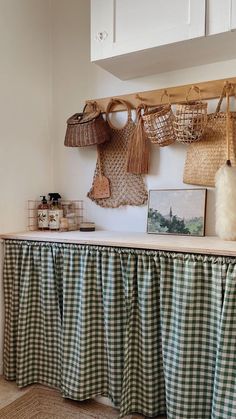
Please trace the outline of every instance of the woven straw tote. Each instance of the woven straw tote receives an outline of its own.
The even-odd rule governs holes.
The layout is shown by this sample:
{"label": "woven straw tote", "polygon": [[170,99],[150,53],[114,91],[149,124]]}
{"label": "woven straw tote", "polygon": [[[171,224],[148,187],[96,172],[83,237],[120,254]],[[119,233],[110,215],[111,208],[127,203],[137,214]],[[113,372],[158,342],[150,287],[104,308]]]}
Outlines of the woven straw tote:
{"label": "woven straw tote", "polygon": [[[126,102],[119,99],[112,99],[109,103],[107,109],[107,120],[111,130],[111,141],[100,145],[98,147],[100,161],[97,161],[92,187],[87,196],[99,206],[109,208],[114,208],[126,205],[140,206],[147,202],[148,195],[142,176],[138,174],[127,173],[127,158],[129,143],[135,128],[135,124],[132,120],[131,113],[131,106]],[[94,182],[102,171],[103,176],[109,179],[110,191],[110,197],[101,199],[95,198],[93,192]],[[110,121],[109,114],[112,108],[121,104],[127,109],[128,114],[127,121],[122,128],[115,128]]]}
{"label": "woven straw tote", "polygon": [[[207,103],[202,102],[201,99],[200,89],[196,86],[192,86],[189,90],[186,97],[186,103],[176,105],[176,110],[174,122],[174,129],[177,142],[181,143],[188,144],[201,140],[205,131],[207,123]],[[199,95],[199,101],[189,102],[189,98],[190,94],[194,89]]]}
{"label": "woven straw tote", "polygon": [[[225,86],[216,109],[215,113],[208,115],[208,121],[207,128],[202,141],[192,144],[188,147],[184,170],[183,182],[187,184],[215,187],[215,175],[217,171],[225,162],[227,158],[231,161],[232,166],[236,166],[236,159],[235,155],[236,145],[236,112],[229,112],[227,125],[227,113],[223,112],[220,112],[221,105],[226,93],[226,88]],[[226,142],[226,137],[229,140]]]}
{"label": "woven straw tote", "polygon": [[[104,119],[100,110],[96,102],[90,102],[85,105],[82,113],[77,113],[70,117],[67,121],[67,128],[65,138],[64,145],[70,147],[81,147],[94,145],[103,143],[110,140],[110,135],[111,135],[109,127],[107,123]],[[88,106],[89,110],[85,111]]]}
{"label": "woven straw tote", "polygon": [[154,108],[150,109],[146,106],[146,108],[142,117],[144,125],[144,130],[148,138],[152,143],[157,144],[162,147],[167,146],[175,142],[175,135],[173,123],[175,118],[171,107],[169,94],[165,90],[161,98],[161,103],[165,94],[168,98],[168,104],[162,104]]}

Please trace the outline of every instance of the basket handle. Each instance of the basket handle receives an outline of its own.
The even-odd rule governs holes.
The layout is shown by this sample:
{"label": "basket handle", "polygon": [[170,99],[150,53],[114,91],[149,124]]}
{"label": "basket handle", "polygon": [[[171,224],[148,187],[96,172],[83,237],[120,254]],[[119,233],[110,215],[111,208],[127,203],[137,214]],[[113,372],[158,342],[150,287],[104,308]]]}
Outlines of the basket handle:
{"label": "basket handle", "polygon": [[222,90],[222,91],[214,116],[215,118],[220,111],[220,110],[223,99],[226,97],[226,149],[227,159],[226,164],[231,167],[230,154],[230,138],[232,126],[231,127],[231,122],[230,101],[230,94],[232,90],[233,86],[233,85],[226,81]]}
{"label": "basket handle", "polygon": [[[109,102],[107,106],[106,113],[106,119],[109,125],[112,129],[117,129],[115,130],[122,129],[127,126],[128,123],[132,120],[131,109],[131,105],[127,101],[117,98],[112,98]],[[109,114],[114,107],[121,104],[126,108],[127,112],[127,120],[123,127],[119,128],[115,127],[111,122],[110,119]]]}
{"label": "basket handle", "polygon": [[201,91],[199,87],[195,85],[192,85],[189,89],[186,96],[186,102],[189,103],[189,97],[190,95],[194,90],[197,94],[198,92],[199,98],[198,100],[200,101],[202,100],[201,95]]}
{"label": "basket handle", "polygon": [[85,105],[82,112],[84,114],[87,107],[88,107],[92,108],[92,111],[102,112],[101,111],[96,101],[86,101]]}
{"label": "basket handle", "polygon": [[222,91],[219,101],[216,108],[215,115],[220,112],[221,107],[223,99],[226,97],[227,99],[227,90],[230,97],[230,92],[232,91],[233,87],[233,85],[227,81],[226,82],[223,87]]}
{"label": "basket handle", "polygon": [[216,108],[214,116],[220,112],[220,107],[221,109],[222,102],[226,95],[226,86],[225,84],[222,90],[221,95]]}
{"label": "basket handle", "polygon": [[147,111],[148,111],[149,107],[154,105],[150,105],[150,106],[146,104],[142,103],[141,103],[135,108],[136,112],[136,116],[138,120],[142,115],[144,113]]}

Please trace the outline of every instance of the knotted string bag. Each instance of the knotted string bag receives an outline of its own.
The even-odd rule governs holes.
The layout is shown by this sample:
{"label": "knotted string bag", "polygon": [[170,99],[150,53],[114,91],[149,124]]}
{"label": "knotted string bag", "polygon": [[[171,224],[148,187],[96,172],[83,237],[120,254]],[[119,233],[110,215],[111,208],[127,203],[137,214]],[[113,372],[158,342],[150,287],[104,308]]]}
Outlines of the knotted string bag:
{"label": "knotted string bag", "polygon": [[[127,173],[127,159],[129,144],[135,128],[135,124],[132,119],[130,105],[126,102],[120,99],[112,99],[109,103],[107,109],[107,121],[111,129],[111,141],[103,144],[98,145],[99,161],[97,161],[93,181],[92,187],[87,196],[99,206],[107,208],[114,208],[126,205],[139,206],[145,204],[147,201],[148,195],[144,181],[141,174]],[[102,175],[109,179],[110,189],[110,197],[104,198],[96,198],[93,193],[94,189],[94,182],[102,172]],[[113,108],[118,105],[121,105],[127,109],[127,121],[123,127],[119,128],[114,127],[110,121],[109,114]]]}

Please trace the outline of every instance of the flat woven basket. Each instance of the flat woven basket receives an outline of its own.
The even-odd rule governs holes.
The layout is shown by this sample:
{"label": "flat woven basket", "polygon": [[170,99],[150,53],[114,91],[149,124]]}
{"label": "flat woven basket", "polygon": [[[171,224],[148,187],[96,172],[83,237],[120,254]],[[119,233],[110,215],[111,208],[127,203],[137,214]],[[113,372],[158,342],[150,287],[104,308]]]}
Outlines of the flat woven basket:
{"label": "flat woven basket", "polygon": [[153,109],[149,110],[145,110],[142,117],[144,124],[144,130],[148,138],[152,143],[157,144],[162,147],[167,146],[175,142],[175,135],[173,123],[174,121],[174,115],[171,108],[170,104],[165,105],[161,105]]}
{"label": "flat woven basket", "polygon": [[[111,131],[109,126],[102,116],[101,111],[98,107],[96,102],[92,102],[85,105],[82,113],[77,113],[71,116],[67,121],[67,126],[65,138],[64,145],[68,147],[82,147],[100,144],[110,140],[111,135]],[[86,111],[87,106],[89,106],[89,110]]]}
{"label": "flat woven basket", "polygon": [[192,144],[188,147],[184,171],[183,182],[189,184],[215,187],[215,175],[219,168],[225,164],[226,160],[230,160],[232,166],[236,166],[236,159],[235,155],[236,149],[236,112],[230,112],[228,99],[227,102],[227,112],[220,112],[220,109],[223,99],[227,93],[227,87],[225,86],[223,90],[215,112],[215,113],[208,115],[208,121],[207,128],[204,135],[204,141],[197,142]]}

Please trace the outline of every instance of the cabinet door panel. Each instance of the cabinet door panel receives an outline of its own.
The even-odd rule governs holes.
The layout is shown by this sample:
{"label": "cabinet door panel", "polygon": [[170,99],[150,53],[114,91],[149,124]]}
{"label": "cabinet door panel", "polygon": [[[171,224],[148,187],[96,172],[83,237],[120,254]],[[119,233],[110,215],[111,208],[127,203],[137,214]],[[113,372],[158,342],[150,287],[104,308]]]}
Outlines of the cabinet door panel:
{"label": "cabinet door panel", "polygon": [[[121,0],[92,0],[92,19],[97,20],[96,27],[97,32],[106,32],[105,37],[100,43],[100,58],[105,58],[167,44],[206,35],[205,34],[205,0]],[[95,28],[92,22],[92,37],[95,38]],[[99,3],[98,18],[93,11],[97,8]],[[99,28],[99,20],[102,13],[101,26]],[[101,4],[104,8],[103,13],[101,10]],[[108,27],[108,33],[105,28]]]}
{"label": "cabinet door panel", "polygon": [[[189,8],[184,6],[189,2],[185,0],[179,0],[175,2],[168,0],[151,0],[144,2],[139,2],[136,0],[116,0],[115,15],[115,29],[114,33],[115,37],[115,42],[127,42],[138,39],[140,43],[140,38],[146,38],[151,42],[153,37],[157,34],[163,32],[175,31],[177,27],[185,26],[189,19]],[[173,3],[170,11],[170,3]],[[158,39],[154,38],[157,43]]]}
{"label": "cabinet door panel", "polygon": [[207,11],[208,9],[207,18],[207,35],[213,35],[219,33],[225,32],[236,29],[236,0],[207,0]]}
{"label": "cabinet door panel", "polygon": [[109,0],[91,0],[91,58],[97,60],[95,59],[103,58],[103,56],[108,54],[112,44],[113,40],[113,21],[111,17],[113,16],[113,1]]}
{"label": "cabinet door panel", "polygon": [[207,3],[207,35],[213,35],[215,34],[229,31],[231,28],[230,20],[231,10],[231,1],[233,0],[208,0]]}

